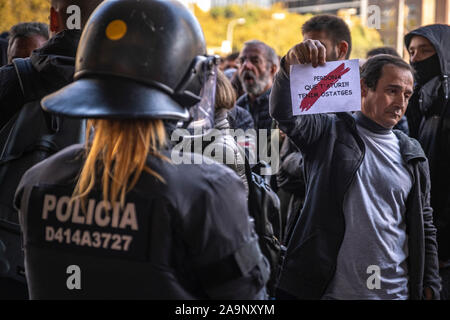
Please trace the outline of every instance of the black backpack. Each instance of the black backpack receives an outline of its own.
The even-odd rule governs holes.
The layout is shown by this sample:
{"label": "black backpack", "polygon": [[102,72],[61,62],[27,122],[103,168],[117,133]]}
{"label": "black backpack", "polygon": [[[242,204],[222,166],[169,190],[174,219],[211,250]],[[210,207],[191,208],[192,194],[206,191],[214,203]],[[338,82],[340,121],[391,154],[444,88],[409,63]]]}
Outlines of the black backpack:
{"label": "black backpack", "polygon": [[[21,248],[21,237],[18,216],[13,204],[15,192],[24,173],[33,166],[57,152],[70,145],[83,142],[85,133],[85,120],[63,118],[43,111],[40,105],[41,98],[49,93],[39,84],[39,76],[31,64],[30,59],[15,59],[13,62],[25,100],[25,104],[4,126],[0,131],[0,264],[0,298],[7,290],[12,290],[16,283],[23,288],[26,283],[23,264],[23,252]],[[9,289],[3,283],[10,283]]]}
{"label": "black backpack", "polygon": [[[280,259],[280,255],[283,247],[280,242],[281,219],[280,204],[278,196],[271,188],[268,182],[260,175],[252,171],[248,162],[247,157],[245,157],[245,170],[248,183],[248,201],[249,215],[254,218],[255,230],[258,235],[260,248],[262,252],[267,259],[270,265],[271,271],[269,280],[267,284],[267,289],[269,296],[274,296],[274,289],[278,274]],[[264,164],[259,163],[254,169],[259,167]]]}

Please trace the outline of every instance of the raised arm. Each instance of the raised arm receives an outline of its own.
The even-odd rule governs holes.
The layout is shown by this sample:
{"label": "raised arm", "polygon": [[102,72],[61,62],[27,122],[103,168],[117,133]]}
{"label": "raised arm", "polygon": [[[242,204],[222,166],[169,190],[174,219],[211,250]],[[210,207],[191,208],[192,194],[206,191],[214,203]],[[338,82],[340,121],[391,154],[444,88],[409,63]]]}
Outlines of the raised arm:
{"label": "raised arm", "polygon": [[[276,75],[270,97],[270,114],[278,123],[281,130],[286,133],[299,148],[303,152],[307,152],[310,148],[327,130],[332,122],[328,115],[322,114],[295,116],[292,113],[292,106],[289,74],[291,65],[296,64],[313,62],[313,66],[325,63],[325,48],[318,42],[314,42],[307,40],[293,47],[281,61],[281,67]],[[310,54],[309,60],[305,58],[305,48],[309,48],[308,51]],[[309,47],[315,43],[314,50]]]}

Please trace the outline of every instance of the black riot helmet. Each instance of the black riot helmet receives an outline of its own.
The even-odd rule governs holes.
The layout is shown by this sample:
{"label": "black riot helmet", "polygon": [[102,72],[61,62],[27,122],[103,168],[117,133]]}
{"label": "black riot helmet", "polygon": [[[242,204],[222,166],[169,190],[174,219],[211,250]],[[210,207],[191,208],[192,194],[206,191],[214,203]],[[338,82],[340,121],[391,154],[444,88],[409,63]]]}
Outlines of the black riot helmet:
{"label": "black riot helmet", "polygon": [[205,78],[204,71],[209,59],[205,56],[206,46],[202,30],[198,22],[191,12],[180,2],[172,0],[106,0],[91,15],[82,35],[76,57],[74,82],[42,100],[42,106],[47,111],[72,117],[91,118],[110,118],[125,119],[142,118],[178,119],[185,120],[189,118],[188,108],[198,103],[201,99],[200,94]]}

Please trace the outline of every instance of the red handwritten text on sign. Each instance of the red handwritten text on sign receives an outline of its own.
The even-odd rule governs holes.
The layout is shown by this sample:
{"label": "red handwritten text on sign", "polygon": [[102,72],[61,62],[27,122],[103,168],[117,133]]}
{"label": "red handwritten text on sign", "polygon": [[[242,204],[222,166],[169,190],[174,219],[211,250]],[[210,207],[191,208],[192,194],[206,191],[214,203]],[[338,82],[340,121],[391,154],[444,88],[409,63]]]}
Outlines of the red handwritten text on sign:
{"label": "red handwritten text on sign", "polygon": [[310,91],[307,95],[302,101],[300,105],[301,111],[305,111],[309,110],[324,92],[325,92],[337,82],[338,82],[343,75],[350,71],[350,68],[345,68],[345,64],[343,63],[338,66],[338,67],[322,78],[322,80],[312,89]]}

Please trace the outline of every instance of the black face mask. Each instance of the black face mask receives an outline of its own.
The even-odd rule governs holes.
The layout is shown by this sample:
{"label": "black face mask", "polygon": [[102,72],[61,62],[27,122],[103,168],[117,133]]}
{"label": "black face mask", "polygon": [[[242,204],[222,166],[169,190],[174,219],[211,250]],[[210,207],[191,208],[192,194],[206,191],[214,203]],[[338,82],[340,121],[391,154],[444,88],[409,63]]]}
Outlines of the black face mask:
{"label": "black face mask", "polygon": [[432,56],[428,58],[421,61],[415,62],[411,62],[411,66],[415,69],[416,73],[415,74],[415,79],[418,84],[423,85],[434,77],[440,75],[441,71],[440,68],[440,64],[438,55],[437,53]]}

